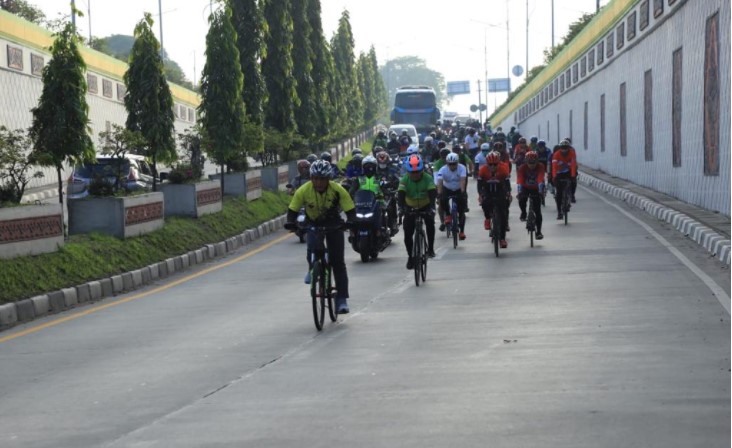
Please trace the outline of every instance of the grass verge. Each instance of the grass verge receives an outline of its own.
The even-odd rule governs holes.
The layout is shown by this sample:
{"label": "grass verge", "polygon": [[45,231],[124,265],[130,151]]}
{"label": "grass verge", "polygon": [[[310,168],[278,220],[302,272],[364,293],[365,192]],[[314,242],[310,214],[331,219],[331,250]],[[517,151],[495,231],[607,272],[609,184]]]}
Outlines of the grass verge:
{"label": "grass verge", "polygon": [[36,256],[21,257],[0,261],[0,304],[25,299],[33,296],[138,269],[199,248],[207,244],[219,242],[285,213],[290,198],[286,193],[264,192],[261,199],[249,202],[242,198],[224,197],[223,209],[220,213],[207,215],[198,219],[177,217],[165,218],[165,227],[152,233],[124,240],[97,233],[71,236],[64,246],[57,252]]}

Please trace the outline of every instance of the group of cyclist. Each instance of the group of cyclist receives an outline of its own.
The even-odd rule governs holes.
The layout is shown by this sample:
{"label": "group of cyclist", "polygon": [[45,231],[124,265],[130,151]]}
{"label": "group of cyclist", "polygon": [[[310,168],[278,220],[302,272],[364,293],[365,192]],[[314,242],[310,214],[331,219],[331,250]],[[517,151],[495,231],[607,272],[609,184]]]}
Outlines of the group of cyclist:
{"label": "group of cyclist", "polygon": [[[355,149],[343,174],[331,160],[331,153],[325,152],[319,157],[313,154],[297,162],[298,174],[291,182],[290,192],[293,196],[288,211],[286,228],[293,230],[298,215],[303,209],[308,221],[319,226],[346,227],[355,219],[355,207],[352,197],[360,189],[371,190],[382,204],[389,204],[384,214],[387,221],[379,224],[393,237],[398,231],[397,215],[403,220],[404,246],[407,252],[407,269],[413,269],[412,251],[415,216],[432,216],[424,220],[427,236],[427,255],[434,258],[435,216],[439,217],[441,232],[451,223],[452,216],[448,213],[450,198],[455,201],[458,211],[459,239],[465,240],[465,213],[469,212],[468,201],[468,177],[476,178],[478,201],[484,215],[484,229],[491,230],[495,220],[500,220],[500,247],[507,248],[506,232],[510,231],[509,210],[512,199],[511,173],[516,164],[516,189],[521,221],[527,221],[527,205],[535,214],[536,240],[543,240],[541,211],[548,188],[555,189],[557,219],[562,219],[561,200],[564,188],[570,188],[571,202],[575,202],[577,167],[576,153],[567,137],[550,151],[545,142],[534,137],[527,141],[515,127],[506,136],[500,127],[492,131],[489,124],[481,131],[455,123],[447,133],[437,129],[426,137],[421,151],[404,130],[400,135],[380,129],[375,139],[372,154],[364,155],[360,149]],[[340,229],[325,234],[329,259],[333,269],[336,286],[336,307],[339,314],[348,313],[348,281],[344,257],[344,236]],[[314,235],[307,234],[308,264],[316,242]],[[309,269],[304,282],[310,283]],[[346,214],[346,223],[342,221],[341,212]],[[385,201],[390,196],[396,200]],[[342,178],[343,185],[336,180]]]}

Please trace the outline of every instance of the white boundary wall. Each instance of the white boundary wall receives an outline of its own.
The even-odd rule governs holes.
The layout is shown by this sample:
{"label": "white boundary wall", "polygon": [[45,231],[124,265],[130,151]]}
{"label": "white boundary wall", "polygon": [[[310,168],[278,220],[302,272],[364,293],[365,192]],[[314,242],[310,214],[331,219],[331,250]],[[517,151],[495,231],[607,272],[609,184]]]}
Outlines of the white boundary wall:
{"label": "white boundary wall", "polygon": [[[670,5],[664,0],[664,13],[654,19],[653,1],[650,1],[650,25],[630,42],[626,40],[622,49],[614,48],[614,55],[582,77],[567,90],[551,99],[540,94],[518,107],[515,113],[500,124],[506,130],[516,124],[524,137],[537,136],[551,147],[564,137],[571,137],[580,163],[705,208],[730,216],[730,0],[676,0]],[[706,20],[717,12],[719,23],[719,175],[704,175],[704,83]],[[673,167],[672,134],[672,74],[673,52],[682,47],[682,96],[681,167]],[[652,69],[652,93],[653,161],[645,161],[644,90],[644,73]],[[627,156],[620,156],[620,83],[626,83]],[[628,23],[627,17],[635,12],[640,15],[640,0],[602,37],[607,47],[607,37],[615,32],[620,23]],[[605,94],[605,152],[601,152],[600,97]],[[584,103],[588,103],[587,148],[584,144]],[[589,53],[585,52],[562,71],[562,75],[578,61]],[[591,48],[596,51],[599,40]]]}

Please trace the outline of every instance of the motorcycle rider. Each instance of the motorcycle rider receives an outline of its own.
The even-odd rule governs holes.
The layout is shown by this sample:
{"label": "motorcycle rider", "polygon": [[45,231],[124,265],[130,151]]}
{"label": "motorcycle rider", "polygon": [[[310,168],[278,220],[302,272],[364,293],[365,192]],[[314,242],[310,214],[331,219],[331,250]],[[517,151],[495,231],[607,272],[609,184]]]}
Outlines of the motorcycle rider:
{"label": "motorcycle rider", "polygon": [[400,142],[397,139],[397,135],[395,131],[391,131],[389,134],[389,140],[386,146],[386,150],[389,155],[399,155],[401,148]]}
{"label": "motorcycle rider", "polygon": [[381,212],[382,208],[385,204],[385,196],[381,186],[381,180],[377,175],[377,161],[375,157],[368,155],[362,160],[362,175],[358,177],[357,182],[352,183],[349,192],[353,198],[358,190],[365,190],[373,192],[377,201],[376,218],[376,228],[380,230],[382,225],[381,220]]}
{"label": "motorcycle rider", "polygon": [[392,236],[398,234],[396,192],[400,181],[399,172],[399,168],[393,164],[388,153],[381,151],[376,156],[377,167],[376,174],[382,185],[382,190],[387,197],[387,214],[388,220],[387,224],[390,230]]}
{"label": "motorcycle rider", "polygon": [[289,195],[293,195],[297,189],[305,183],[310,181],[310,165],[311,165],[308,161],[303,159],[298,161],[297,164],[298,175],[293,178],[290,182],[290,186],[287,191]]}

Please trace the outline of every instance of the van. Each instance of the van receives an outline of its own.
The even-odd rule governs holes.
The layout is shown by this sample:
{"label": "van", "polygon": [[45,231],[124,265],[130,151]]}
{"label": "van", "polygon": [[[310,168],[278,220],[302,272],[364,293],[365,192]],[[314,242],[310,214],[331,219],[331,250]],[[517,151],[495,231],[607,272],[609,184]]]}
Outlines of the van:
{"label": "van", "polygon": [[397,139],[402,135],[402,131],[406,130],[408,135],[411,137],[413,143],[419,146],[420,142],[420,137],[417,131],[415,126],[410,124],[395,124],[390,126],[389,133],[393,131],[397,134]]}

